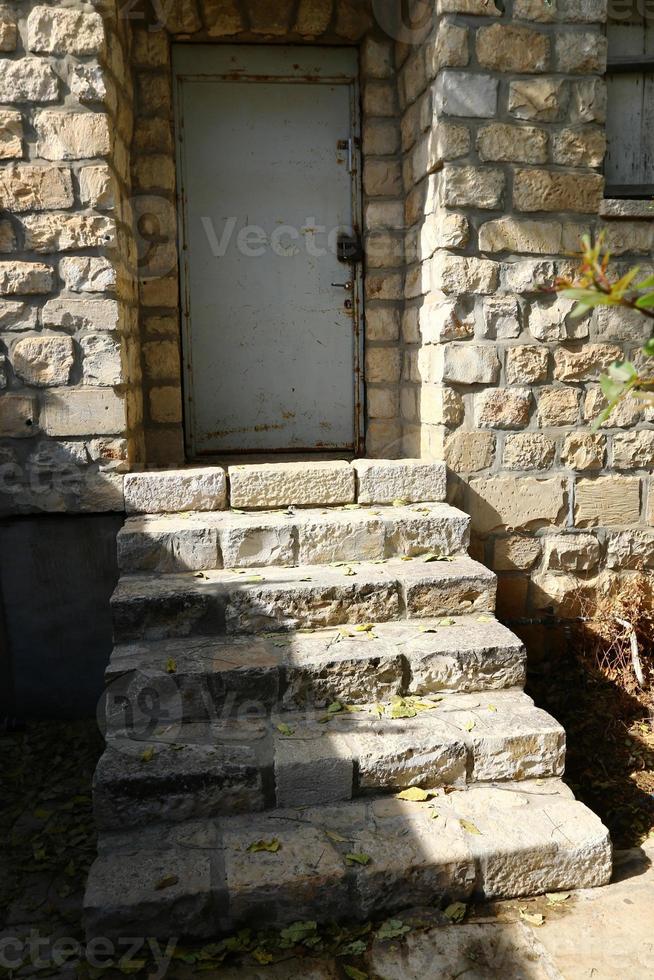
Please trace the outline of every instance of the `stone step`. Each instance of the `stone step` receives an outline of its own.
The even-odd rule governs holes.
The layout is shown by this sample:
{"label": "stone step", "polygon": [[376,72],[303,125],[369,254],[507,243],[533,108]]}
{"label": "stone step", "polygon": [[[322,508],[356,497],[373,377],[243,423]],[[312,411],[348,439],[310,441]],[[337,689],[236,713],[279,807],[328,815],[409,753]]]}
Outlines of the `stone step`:
{"label": "stone step", "polygon": [[384,622],[404,618],[494,611],[496,580],[492,572],[466,555],[443,561],[389,559],[379,563],[364,562],[338,567],[327,566],[271,567],[240,574],[227,570],[165,575],[143,574],[122,577],[112,599],[116,643],[136,639],[158,639],[169,636],[232,634]]}
{"label": "stone step", "polygon": [[481,692],[524,687],[526,654],[521,640],[494,619],[483,614],[442,619],[430,618],[376,624],[372,630],[358,632],[351,627],[329,628],[307,633],[295,631],[256,636],[186,637],[119,645],[114,650],[105,677],[107,688],[107,706],[129,704],[136,717],[143,691],[155,688],[160,705],[175,719],[206,720],[237,716],[244,705],[257,704],[262,711],[323,708],[335,701],[356,704],[389,699],[397,695],[426,695],[444,692]]}
{"label": "stone step", "polygon": [[295,510],[278,512],[218,513],[193,512],[177,515],[131,517],[118,534],[118,561],[123,572],[151,571],[162,573],[218,569],[327,564],[344,561],[371,561],[403,555],[415,556],[430,553],[452,555],[466,550],[469,542],[469,517],[457,509],[439,503],[404,506],[390,506]]}
{"label": "stone step", "polygon": [[[606,884],[611,876],[611,847],[607,830],[593,813],[573,799],[567,787],[556,779],[512,785],[475,786],[436,795],[427,805],[385,797],[304,809],[277,810],[228,818],[140,828],[100,835],[99,856],[91,869],[84,902],[87,936],[121,937],[135,932],[168,941],[169,937],[208,939],[247,925],[280,928],[298,920],[357,921],[411,907],[480,897],[507,898]],[[271,850],[260,849],[262,840]]]}
{"label": "stone step", "polygon": [[398,460],[306,460],[299,461],[258,462],[224,468],[219,466],[187,467],[176,470],[151,471],[127,474],[124,480],[125,507],[128,513],[168,513],[222,510],[229,506],[254,510],[293,506],[312,507],[352,504],[358,501],[363,504],[389,504],[398,499],[408,503],[446,500],[446,466],[442,463],[414,459]]}
{"label": "stone step", "polygon": [[109,732],[108,747],[96,770],[94,793],[96,823],[105,830],[151,822],[220,816],[279,807],[303,807],[337,802],[373,793],[403,790],[415,786],[425,789],[484,781],[502,781],[561,776],[564,767],[565,735],[562,727],[521,692],[501,691],[484,694],[454,694],[357,706],[332,705],[330,709],[272,713],[269,717],[224,719],[205,724],[166,721],[141,733],[117,718]]}

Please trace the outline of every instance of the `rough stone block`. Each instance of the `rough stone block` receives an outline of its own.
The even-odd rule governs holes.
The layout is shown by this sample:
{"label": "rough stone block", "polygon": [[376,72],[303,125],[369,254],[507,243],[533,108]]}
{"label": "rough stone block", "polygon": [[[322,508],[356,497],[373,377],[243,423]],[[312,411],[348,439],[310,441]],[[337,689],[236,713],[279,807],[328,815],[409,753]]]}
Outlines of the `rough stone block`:
{"label": "rough stone block", "polygon": [[557,380],[564,381],[587,381],[596,379],[599,373],[604,370],[613,362],[622,358],[622,351],[616,346],[603,344],[590,344],[577,351],[568,350],[561,348],[554,351],[554,375]]}
{"label": "rough stone block", "polygon": [[101,299],[56,298],[48,301],[44,306],[41,313],[42,326],[53,328],[60,328],[75,332],[82,329],[103,330],[113,331],[118,329],[120,324],[120,306],[115,300]]}
{"label": "rough stone block", "polygon": [[570,102],[568,110],[569,118],[572,123],[596,122],[603,123],[606,118],[607,96],[606,83],[604,79],[590,78],[571,83]]}
{"label": "rough stone block", "polygon": [[114,248],[116,241],[116,228],[114,220],[104,216],[57,212],[50,212],[42,214],[26,215],[22,220],[26,248],[44,254],[88,248]]}
{"label": "rough stone block", "polygon": [[122,434],[127,428],[125,401],[122,396],[109,389],[77,388],[60,388],[49,390],[44,396],[40,418],[40,426],[46,434],[53,436],[72,436],[96,434]]}
{"label": "rough stone block", "polygon": [[102,18],[99,12],[42,6],[36,6],[31,11],[27,20],[27,45],[30,51],[51,54],[83,56],[99,53],[103,48],[105,38]]}
{"label": "rough stone block", "polygon": [[20,394],[3,392],[0,402],[0,436],[15,438],[32,438],[37,430],[38,408],[36,397]]}
{"label": "rough stone block", "polygon": [[36,211],[71,207],[74,199],[71,172],[66,168],[25,164],[16,164],[0,169],[0,207],[11,212]]}
{"label": "rough stone block", "polygon": [[314,506],[353,503],[355,499],[355,470],[343,460],[334,462],[253,464],[229,467],[230,493],[231,506],[258,509],[293,505],[300,506]]}
{"label": "rough stone block", "polygon": [[40,157],[50,160],[73,160],[106,156],[112,151],[113,141],[108,116],[102,113],[44,110],[36,114],[35,123],[38,138],[37,152]]}
{"label": "rough stone block", "polygon": [[50,266],[40,263],[0,261],[0,295],[23,295],[40,294],[52,292],[54,285],[54,272]]}
{"label": "rough stone block", "polygon": [[3,59],[0,63],[0,102],[12,104],[19,104],[36,102],[49,103],[57,101],[59,97],[59,80],[51,65],[39,58],[26,57],[16,60]]}
{"label": "rough stone block", "polygon": [[539,433],[529,433],[521,433],[507,436],[503,456],[503,464],[507,469],[516,470],[548,469],[554,461],[556,447],[554,441]]}
{"label": "rough stone block", "polygon": [[514,204],[517,209],[523,211],[567,211],[597,213],[603,192],[604,180],[602,175],[593,173],[579,174],[571,174],[535,169],[527,170],[517,169],[514,178]]}
{"label": "rough stone block", "polygon": [[454,255],[441,251],[436,254],[432,260],[430,273],[432,286],[436,290],[441,290],[447,294],[465,293],[482,294],[490,294],[496,291],[499,281],[499,264],[490,260],[479,258]]}
{"label": "rough stone block", "polygon": [[613,452],[612,456],[613,466],[618,469],[646,469],[651,471],[654,467],[654,430],[640,430],[642,431],[617,434],[612,439]]}
{"label": "rough stone block", "polygon": [[574,425],[578,422],[579,416],[580,393],[578,389],[561,386],[541,389],[537,394],[538,412],[538,420],[540,425],[547,426]]}
{"label": "rough stone block", "polygon": [[537,538],[515,535],[504,538],[496,539],[494,547],[493,567],[495,571],[530,571],[539,560],[541,555],[541,543]]}
{"label": "rough stone block", "polygon": [[23,153],[23,118],[21,113],[17,111],[7,110],[2,110],[0,113],[0,159],[8,159],[22,157]]}
{"label": "rough stone block", "polygon": [[177,470],[135,473],[127,474],[124,481],[125,505],[128,513],[168,513],[188,511],[205,511],[224,510],[227,504],[226,475],[222,467],[202,467]]}
{"label": "rough stone block", "polygon": [[425,44],[427,75],[430,79],[435,78],[441,69],[449,67],[465,67],[469,61],[469,30],[465,25],[443,20],[439,25],[436,36]]}
{"label": "rough stone block", "polygon": [[553,571],[578,572],[586,572],[594,570],[599,564],[601,552],[597,539],[591,534],[570,534],[557,536],[548,536],[544,538],[544,568]]}
{"label": "rough stone block", "polygon": [[582,527],[638,524],[640,512],[640,479],[633,477],[605,476],[594,479],[578,479],[575,488],[575,525]]}
{"label": "rough stone block", "polygon": [[546,381],[547,377],[549,357],[549,352],[546,348],[528,345],[508,348],[506,354],[506,379],[508,384],[537,384]]}
{"label": "rough stone block", "polygon": [[458,431],[450,435],[446,442],[445,449],[445,459],[449,467],[457,474],[476,472],[486,469],[492,465],[495,454],[495,437],[491,432]]}
{"label": "rough stone block", "polygon": [[477,147],[481,159],[485,161],[495,161],[518,162],[535,164],[544,163],[547,159],[548,135],[546,131],[532,126],[521,126],[502,123],[492,123],[480,129],[477,138]]}
{"label": "rough stone block", "polygon": [[59,263],[59,274],[67,289],[76,292],[106,292],[115,290],[117,280],[115,267],[110,260],[102,257],[74,256],[62,258]]}
{"label": "rough stone block", "polygon": [[475,417],[476,425],[481,428],[490,428],[513,429],[522,428],[528,424],[532,399],[531,393],[528,389],[508,388],[492,388],[475,395]]}
{"label": "rough stone block", "polygon": [[517,480],[513,477],[491,477],[470,480],[470,491],[468,511],[472,519],[473,530],[482,535],[499,528],[505,527],[509,529],[528,528],[532,529],[549,524],[560,523],[565,515],[567,507],[566,481],[562,478],[553,478],[542,480],[527,478]]}
{"label": "rough stone block", "polygon": [[496,252],[506,251],[511,252],[540,254],[541,253],[556,253],[561,251],[562,224],[555,222],[522,220],[507,216],[483,223],[479,230],[479,246],[483,251]]}
{"label": "rough stone block", "polygon": [[492,209],[500,206],[505,182],[504,174],[499,170],[487,169],[469,166],[446,166],[441,174],[440,189],[441,199],[444,206],[449,207],[476,207],[484,209]]}
{"label": "rough stone block", "polygon": [[410,459],[402,460],[384,460],[361,459],[353,461],[352,465],[357,476],[357,501],[362,504],[383,504],[391,503],[395,500],[402,500],[409,503],[416,502],[444,501],[446,497],[446,471],[443,464]]}
{"label": "rough stone block", "polygon": [[106,333],[99,334],[86,334],[78,341],[83,355],[82,368],[84,384],[99,386],[117,386],[127,381],[123,365],[122,353],[120,341],[113,336]]}
{"label": "rough stone block", "polygon": [[650,531],[631,531],[632,532],[609,533],[608,538],[606,560],[607,567],[614,569],[641,570],[654,568],[654,534]]}
{"label": "rough stone block", "polygon": [[541,302],[533,303],[530,310],[528,321],[529,330],[533,337],[542,342],[554,342],[570,339],[582,339],[588,336],[588,328],[587,317],[574,318],[570,315],[575,305],[573,301],[557,296],[553,301],[546,304]]}
{"label": "rough stone block", "polygon": [[499,295],[484,298],[482,307],[483,311],[483,324],[481,335],[484,339],[499,340],[511,339],[518,337],[521,331],[521,322],[522,312],[516,297]]}
{"label": "rough stone block", "polygon": [[565,103],[565,87],[562,80],[555,78],[541,77],[543,78],[511,81],[509,85],[509,101],[508,105],[510,114],[519,119],[544,122],[554,122],[563,118]]}
{"label": "rough stone block", "polygon": [[442,360],[441,380],[463,384],[487,384],[496,382],[499,377],[500,365],[495,348],[491,346],[480,346],[468,344],[447,344],[438,349],[438,355]]}
{"label": "rough stone block", "polygon": [[438,115],[445,115],[478,118],[489,118],[495,116],[497,110],[498,88],[498,80],[488,75],[454,71],[447,69],[440,73],[433,89],[434,106]]}
{"label": "rough stone block", "polygon": [[607,53],[607,38],[599,30],[589,31],[561,32],[556,35],[555,44],[557,67],[559,71],[567,74],[574,73],[589,74],[593,73],[602,74],[606,71]]}
{"label": "rough stone block", "polygon": [[561,460],[564,465],[576,470],[591,470],[600,469],[604,466],[605,448],[605,440],[603,436],[580,432],[567,434],[561,450]]}
{"label": "rough stone block", "polygon": [[74,361],[74,345],[72,339],[66,336],[29,336],[19,340],[13,349],[12,356],[14,370],[18,377],[28,384],[40,387],[47,387],[67,384]]}
{"label": "rough stone block", "polygon": [[477,33],[476,42],[477,57],[482,67],[496,71],[520,73],[540,73],[548,68],[550,57],[550,41],[546,34],[527,28],[505,23],[480,28]]}
{"label": "rough stone block", "polygon": [[558,165],[580,167],[600,167],[604,159],[606,148],[606,137],[603,129],[595,126],[580,126],[561,130],[552,135],[552,150],[553,162]]}

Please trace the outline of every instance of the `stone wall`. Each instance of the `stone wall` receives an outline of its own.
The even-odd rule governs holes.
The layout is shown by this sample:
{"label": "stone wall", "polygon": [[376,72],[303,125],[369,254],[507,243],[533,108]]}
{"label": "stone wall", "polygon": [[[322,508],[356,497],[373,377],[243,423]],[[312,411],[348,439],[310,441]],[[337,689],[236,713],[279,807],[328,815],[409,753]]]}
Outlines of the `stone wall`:
{"label": "stone wall", "polygon": [[606,308],[580,320],[570,318],[571,302],[538,291],[540,286],[573,269],[581,233],[604,228],[619,270],[635,262],[649,264],[653,237],[649,210],[602,200],[605,111],[606,7],[603,0],[514,0],[503,14],[490,0],[442,0],[425,43],[399,46],[408,260],[403,328],[404,358],[402,397],[406,454],[447,460],[453,475],[451,498],[473,516],[477,556],[500,574],[499,613],[506,619],[534,623],[553,612],[565,616],[577,614],[577,589],[604,589],[619,575],[654,567],[654,512],[648,496],[654,452],[654,414],[633,400],[620,407],[598,433],[590,426],[604,405],[598,383],[600,371],[617,358],[637,355],[650,326],[644,319]]}
{"label": "stone wall", "polygon": [[230,42],[358,45],[361,52],[363,191],[363,217],[367,256],[365,329],[367,398],[367,450],[370,455],[401,455],[402,433],[399,408],[401,363],[399,343],[404,278],[403,193],[400,160],[399,114],[392,41],[375,20],[368,3],[349,0],[303,0],[299,3],[272,3],[267,0],[244,0],[240,3],[186,0],[165,12],[144,4],[131,22],[134,40],[131,59],[135,70],[136,122],[132,152],[132,169],[138,240],[141,320],[144,360],[144,392],[147,457],[149,465],[170,465],[184,460],[177,225],[171,43],[177,41],[204,43]]}
{"label": "stone wall", "polygon": [[137,463],[141,455],[140,360],[132,266],[129,160],[132,122],[126,24],[117,16],[113,0],[101,4],[25,2],[4,6],[0,12],[0,283],[0,507],[6,512],[29,511],[122,510],[122,472]]}

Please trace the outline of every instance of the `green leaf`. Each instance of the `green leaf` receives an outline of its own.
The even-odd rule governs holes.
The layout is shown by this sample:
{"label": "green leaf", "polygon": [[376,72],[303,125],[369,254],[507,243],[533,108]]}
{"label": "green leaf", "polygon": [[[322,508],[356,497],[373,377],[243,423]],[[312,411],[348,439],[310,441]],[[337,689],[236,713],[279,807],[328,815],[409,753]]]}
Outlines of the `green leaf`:
{"label": "green leaf", "polygon": [[157,882],[155,886],[155,890],[159,891],[164,890],[178,884],[179,880],[179,876],[171,874],[164,877]]}
{"label": "green leaf", "polygon": [[452,922],[459,922],[463,920],[467,912],[467,906],[461,902],[454,902],[445,909],[443,914]]}
{"label": "green leaf", "polygon": [[177,664],[174,658],[168,658],[166,665],[166,669],[167,673],[172,674],[176,673],[177,669]]}
{"label": "green leaf", "polygon": [[391,706],[390,717],[395,720],[402,719],[416,718],[417,712],[416,708],[408,704],[404,699],[397,698]]}
{"label": "green leaf", "polygon": [[308,938],[314,936],[317,931],[317,921],[297,921],[281,931],[281,938],[285,943],[289,942],[295,945],[301,943]]}
{"label": "green leaf", "polygon": [[560,904],[567,901],[571,896],[571,892],[559,892],[557,893],[546,893],[546,896],[548,903],[553,905]]}
{"label": "green leaf", "polygon": [[370,623],[366,623],[364,624],[358,625],[354,627],[354,632],[371,632],[374,628],[374,624]]}
{"label": "green leaf", "polygon": [[372,861],[369,855],[362,853],[350,852],[345,855],[346,862],[349,866],[356,864],[366,866]]}
{"label": "green leaf", "polygon": [[462,828],[469,833],[475,835],[481,835],[481,831],[477,828],[475,824],[462,818],[459,821]]}
{"label": "green leaf", "polygon": [[635,304],[637,308],[642,309],[646,309],[654,307],[654,293],[650,293],[642,296],[637,299]]}
{"label": "green leaf", "polygon": [[654,288],[654,274],[641,281],[635,284],[635,288],[640,290],[641,289]]}
{"label": "green leaf", "polygon": [[325,832],[328,837],[333,841],[339,843],[345,842],[349,839],[335,832],[330,830],[326,830]]}
{"label": "green leaf", "polygon": [[650,357],[654,357],[654,336],[648,340],[643,349],[645,354]]}
{"label": "green leaf", "polygon": [[367,944],[361,940],[355,940],[348,943],[338,949],[337,956],[349,956],[347,955],[357,956],[361,955],[367,950]]}
{"label": "green leaf", "polygon": [[608,375],[613,381],[625,383],[631,381],[638,375],[635,367],[631,362],[627,361],[620,362],[616,361],[611,364],[608,369]]}
{"label": "green leaf", "polygon": [[376,933],[376,938],[381,941],[399,938],[411,931],[411,927],[399,919],[389,919],[380,926]]}
{"label": "green leaf", "polygon": [[344,965],[343,969],[346,975],[352,980],[369,980],[369,975],[366,973],[352,966],[348,965]]}
{"label": "green leaf", "polygon": [[155,749],[153,747],[149,747],[143,752],[141,756],[141,760],[146,763],[151,761],[154,757],[155,753]]}
{"label": "green leaf", "polygon": [[253,950],[251,955],[259,964],[264,965],[270,964],[274,960],[274,956],[271,952],[258,948]]}
{"label": "green leaf", "polygon": [[272,839],[268,841],[261,839],[250,844],[247,849],[248,851],[253,853],[264,852],[276,853],[280,850],[281,846],[280,842],[276,839]]}
{"label": "green leaf", "polygon": [[285,736],[290,736],[294,734],[295,729],[291,728],[288,724],[284,723],[280,723],[276,726],[279,733]]}

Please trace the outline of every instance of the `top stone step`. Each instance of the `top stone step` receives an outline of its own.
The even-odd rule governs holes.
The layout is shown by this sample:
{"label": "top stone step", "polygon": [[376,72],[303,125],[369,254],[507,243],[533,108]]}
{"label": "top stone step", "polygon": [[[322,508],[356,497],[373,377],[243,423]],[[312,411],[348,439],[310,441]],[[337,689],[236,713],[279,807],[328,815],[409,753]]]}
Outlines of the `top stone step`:
{"label": "top stone step", "polygon": [[128,513],[166,513],[225,510],[229,507],[247,510],[257,510],[292,506],[299,507],[337,506],[356,503],[371,504],[441,502],[446,499],[446,469],[443,463],[412,459],[398,460],[359,459],[349,462],[344,460],[259,463],[236,465],[227,467],[211,466],[126,474],[124,481],[125,506]]}

